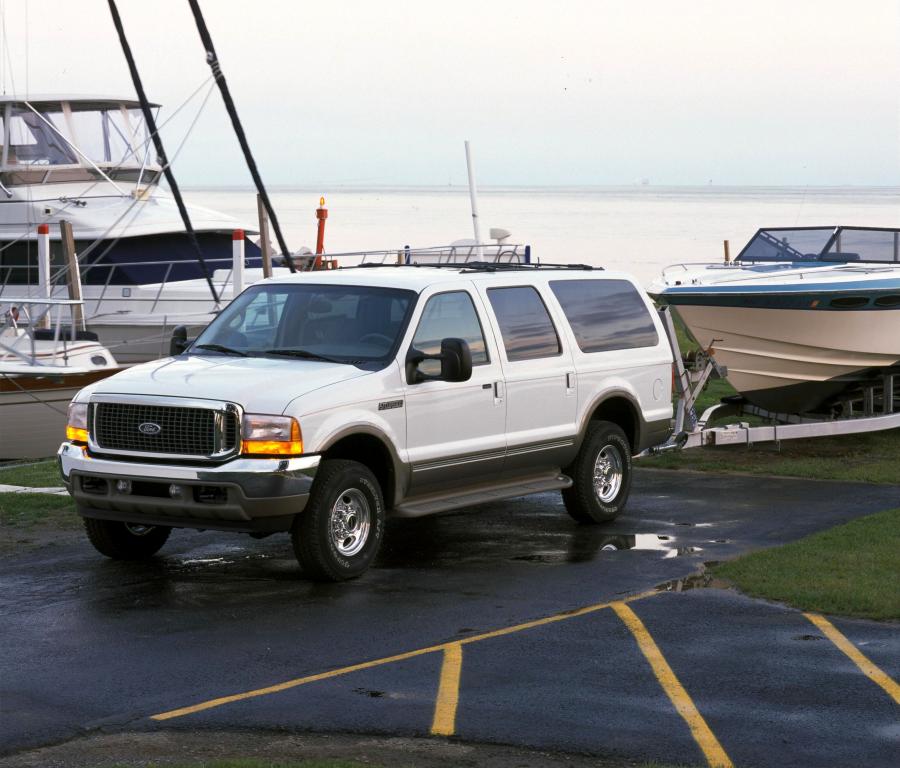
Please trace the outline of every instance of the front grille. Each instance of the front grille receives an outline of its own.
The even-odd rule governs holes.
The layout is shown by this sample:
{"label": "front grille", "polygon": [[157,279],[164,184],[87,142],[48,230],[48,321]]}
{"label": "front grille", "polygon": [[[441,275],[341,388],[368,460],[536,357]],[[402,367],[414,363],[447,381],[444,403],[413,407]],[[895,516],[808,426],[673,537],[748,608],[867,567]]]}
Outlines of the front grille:
{"label": "front grille", "polygon": [[238,428],[236,415],[231,412],[206,408],[101,402],[94,404],[93,441],[101,449],[139,453],[151,453],[203,457],[219,456],[237,450]]}

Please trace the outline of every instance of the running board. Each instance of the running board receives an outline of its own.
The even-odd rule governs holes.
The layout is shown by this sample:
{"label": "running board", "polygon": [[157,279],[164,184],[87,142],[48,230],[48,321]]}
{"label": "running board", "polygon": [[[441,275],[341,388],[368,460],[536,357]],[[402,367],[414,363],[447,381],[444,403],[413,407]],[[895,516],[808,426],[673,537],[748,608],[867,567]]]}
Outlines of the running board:
{"label": "running board", "polygon": [[392,510],[392,516],[407,518],[420,517],[470,506],[542,492],[546,492],[565,489],[571,487],[572,479],[555,471],[553,474],[544,474],[513,479],[503,483],[485,485],[475,490],[460,494],[432,494],[405,501]]}

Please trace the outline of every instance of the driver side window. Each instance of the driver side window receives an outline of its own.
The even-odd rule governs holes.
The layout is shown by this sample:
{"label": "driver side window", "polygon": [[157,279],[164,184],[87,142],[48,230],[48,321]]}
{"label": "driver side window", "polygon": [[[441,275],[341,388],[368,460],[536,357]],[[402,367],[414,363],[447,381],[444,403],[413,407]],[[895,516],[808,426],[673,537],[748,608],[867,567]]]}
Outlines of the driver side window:
{"label": "driver side window", "polygon": [[[467,342],[471,350],[473,367],[485,364],[489,362],[483,331],[471,297],[466,291],[454,291],[433,296],[427,301],[413,339],[413,347],[420,352],[430,355],[438,355],[441,350],[441,341],[445,338],[461,338]],[[425,360],[419,366],[419,371],[424,374],[436,376],[440,374],[441,364],[439,360]]]}

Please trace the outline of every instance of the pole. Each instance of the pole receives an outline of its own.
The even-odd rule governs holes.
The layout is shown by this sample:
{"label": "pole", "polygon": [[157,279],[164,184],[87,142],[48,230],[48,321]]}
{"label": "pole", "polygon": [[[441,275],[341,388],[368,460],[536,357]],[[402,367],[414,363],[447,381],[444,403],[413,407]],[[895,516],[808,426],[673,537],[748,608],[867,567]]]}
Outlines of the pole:
{"label": "pole", "polygon": [[206,51],[206,59],[215,78],[245,158],[249,170],[266,209],[284,258],[291,272],[296,272],[290,252],[285,241],[276,215],[269,199],[248,143],[233,101],[224,75],[220,67],[212,40],[197,0],[188,0],[193,14],[202,43]]}
{"label": "pole", "polygon": [[316,257],[314,263],[313,269],[317,270],[322,268],[322,261],[321,256],[324,252],[325,222],[328,216],[328,212],[325,206],[325,198],[321,196],[319,206],[316,210],[317,226],[317,230]]}
{"label": "pole", "polygon": [[269,237],[268,218],[261,196],[257,193],[257,201],[259,225],[260,237],[260,245],[262,260],[263,277],[267,278],[272,276],[272,266],[271,245]]}
{"label": "pole", "polygon": [[245,283],[244,278],[245,254],[245,235],[244,231],[240,229],[235,229],[232,238],[233,251],[232,255],[233,259],[232,276],[232,296],[235,297],[244,290]]}
{"label": "pole", "polygon": [[[38,258],[39,290],[40,298],[51,299],[52,291],[50,267],[50,255],[49,224],[43,223],[38,225],[37,234]],[[38,326],[42,328],[48,328],[50,320],[48,311],[40,319]]]}
{"label": "pole", "polygon": [[729,240],[723,240],[724,250],[724,264],[731,264],[730,253],[730,247]]}
{"label": "pole", "polygon": [[198,260],[215,303],[220,304],[211,276],[204,259],[202,250],[193,228],[179,188],[170,167],[158,129],[128,42],[115,0],[108,0],[111,13],[141,107],[144,118],[153,141],[157,157],[176,203],[187,235],[197,255]]}
{"label": "pole", "polygon": [[478,214],[477,197],[477,190],[473,159],[471,152],[470,143],[467,139],[465,142],[465,149],[468,177],[470,199],[473,223],[474,235],[480,260],[483,260],[483,251]]}
{"label": "pole", "polygon": [[[73,232],[71,223],[66,220],[59,221],[62,247],[66,266],[66,276],[69,300],[82,301],[82,288],[78,261],[75,249]],[[82,304],[72,305],[71,311],[72,325],[72,340],[76,341],[78,328],[84,329],[84,321],[83,308]]]}

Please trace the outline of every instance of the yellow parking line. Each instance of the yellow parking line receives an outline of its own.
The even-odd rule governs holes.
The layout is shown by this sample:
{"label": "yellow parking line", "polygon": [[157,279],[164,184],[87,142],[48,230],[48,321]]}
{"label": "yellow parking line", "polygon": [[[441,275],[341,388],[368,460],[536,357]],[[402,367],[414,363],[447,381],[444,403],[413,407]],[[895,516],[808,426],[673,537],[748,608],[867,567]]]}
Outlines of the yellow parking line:
{"label": "yellow parking line", "polygon": [[709,766],[716,768],[732,768],[733,764],[669,665],[640,618],[623,602],[615,602],[611,606],[635,638],[643,654],[649,663],[658,681],[678,712],[687,723],[695,740],[705,756]]}
{"label": "yellow parking line", "polygon": [[451,736],[455,733],[455,720],[459,697],[459,692],[462,658],[462,646],[458,641],[445,646],[439,686],[431,731],[432,735]]}
{"label": "yellow parking line", "polygon": [[[510,634],[549,624],[574,618],[607,608],[612,604],[604,602],[508,627],[483,633],[452,642],[439,644],[328,671],[290,680],[269,686],[213,699],[188,706],[153,715],[149,719],[161,721],[184,716],[236,702],[280,692],[310,683],[412,658],[446,649],[452,645],[464,645]],[[629,602],[658,594],[655,589],[624,598],[622,602]]]}
{"label": "yellow parking line", "polygon": [[853,661],[862,672],[885,691],[896,703],[900,705],[900,685],[879,668],[862,653],[831,623],[823,616],[813,613],[802,614],[819,629],[833,644]]}

